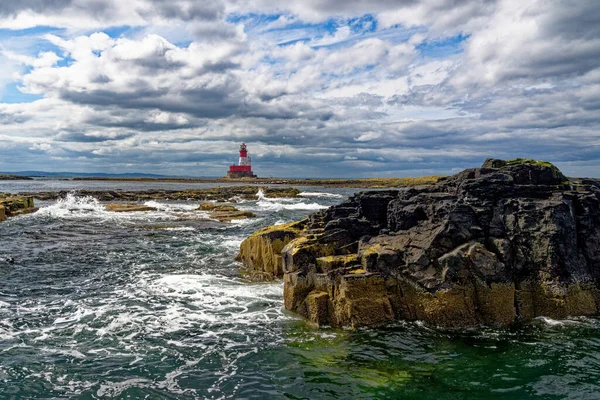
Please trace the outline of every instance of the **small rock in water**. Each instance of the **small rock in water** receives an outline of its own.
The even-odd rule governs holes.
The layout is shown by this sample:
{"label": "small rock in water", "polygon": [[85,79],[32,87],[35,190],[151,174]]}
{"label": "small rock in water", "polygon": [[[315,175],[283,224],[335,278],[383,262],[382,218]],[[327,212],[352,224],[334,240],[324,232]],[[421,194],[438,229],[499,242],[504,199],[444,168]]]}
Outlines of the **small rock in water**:
{"label": "small rock in water", "polygon": [[143,205],[133,204],[108,204],[105,206],[108,211],[115,212],[137,212],[156,211],[157,208]]}

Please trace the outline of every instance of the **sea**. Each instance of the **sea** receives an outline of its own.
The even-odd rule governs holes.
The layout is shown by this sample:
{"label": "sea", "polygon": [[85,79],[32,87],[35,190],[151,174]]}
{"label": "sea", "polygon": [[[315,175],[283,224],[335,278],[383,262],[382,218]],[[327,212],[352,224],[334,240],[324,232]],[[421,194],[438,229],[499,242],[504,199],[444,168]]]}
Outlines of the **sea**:
{"label": "sea", "polygon": [[98,199],[78,195],[78,190],[111,189],[134,190],[207,188],[212,184],[80,181],[38,179],[31,181],[0,181],[0,192],[67,190],[70,194],[57,201],[36,201],[39,211],[0,222],[0,399],[474,399],[600,399],[600,319],[572,318],[565,320],[538,318],[530,324],[501,329],[444,330],[418,322],[395,322],[383,326],[359,329],[314,328],[283,308],[283,282],[255,283],[245,280],[235,259],[243,239],[261,227],[298,220],[316,211],[341,202],[359,189],[304,187],[300,198],[271,199],[262,195],[258,200],[236,203],[236,207],[256,213],[257,218],[221,223],[209,219],[207,214],[196,210],[200,202],[159,200],[145,203],[158,211],[142,213],[110,213]]}

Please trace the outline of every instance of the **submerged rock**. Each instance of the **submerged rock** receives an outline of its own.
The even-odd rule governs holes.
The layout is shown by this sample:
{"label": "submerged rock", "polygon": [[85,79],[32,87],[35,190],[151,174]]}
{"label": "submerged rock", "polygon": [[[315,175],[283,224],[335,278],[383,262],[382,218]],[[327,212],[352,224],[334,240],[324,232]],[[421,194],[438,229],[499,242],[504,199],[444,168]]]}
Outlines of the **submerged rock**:
{"label": "submerged rock", "polygon": [[108,204],[104,206],[108,211],[115,212],[139,212],[156,211],[157,208],[143,205],[135,204]]}
{"label": "submerged rock", "polygon": [[432,185],[404,190],[359,193],[341,204],[314,214],[293,229],[287,226],[266,228],[247,239],[241,245],[241,260],[249,272],[283,278],[285,307],[303,316],[316,325],[351,326],[373,325],[394,319],[420,320],[443,327],[503,326],[541,316],[564,318],[569,316],[598,314],[600,301],[600,188],[594,184],[571,185],[563,174],[550,163],[524,159],[508,160],[486,160],[484,168],[467,170]]}
{"label": "submerged rock", "polygon": [[209,212],[210,218],[217,220],[221,222],[230,222],[234,220],[244,219],[256,217],[256,215],[249,211],[243,211],[238,209],[234,206],[230,205],[220,205],[212,203],[201,203],[197,210],[201,211],[205,211]]}

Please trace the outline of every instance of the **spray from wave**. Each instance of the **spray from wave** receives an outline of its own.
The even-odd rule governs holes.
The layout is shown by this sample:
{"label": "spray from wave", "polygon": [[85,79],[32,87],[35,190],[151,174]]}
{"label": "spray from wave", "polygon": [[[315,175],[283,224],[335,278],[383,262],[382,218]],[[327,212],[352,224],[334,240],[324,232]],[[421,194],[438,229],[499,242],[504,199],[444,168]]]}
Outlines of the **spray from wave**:
{"label": "spray from wave", "polygon": [[144,205],[150,207],[156,208],[157,210],[169,212],[188,211],[192,211],[197,210],[198,206],[196,203],[192,204],[172,203],[167,204],[152,200],[144,202]]}
{"label": "spray from wave", "polygon": [[95,214],[97,215],[107,212],[98,199],[90,196],[77,196],[72,193],[68,193],[66,197],[58,200],[52,205],[40,208],[34,215],[49,216],[59,218],[88,217]]}
{"label": "spray from wave", "polygon": [[302,197],[315,198],[342,198],[345,197],[339,194],[338,194],[323,192],[302,192],[298,194],[298,195]]}
{"label": "spray from wave", "polygon": [[262,190],[259,190],[257,193],[258,200],[257,205],[261,210],[272,211],[276,212],[284,210],[318,210],[327,208],[328,207],[317,203],[309,203],[297,202],[297,199],[277,199],[267,198]]}
{"label": "spray from wave", "polygon": [[[66,197],[59,199],[53,204],[40,208],[37,212],[31,215],[38,217],[46,217],[63,219],[102,220],[100,221],[111,220],[120,221],[171,220],[180,218],[194,212],[197,208],[197,204],[181,204],[177,203],[171,204],[160,203],[155,201],[147,201],[145,205],[156,209],[156,211],[144,212],[120,212],[118,213],[107,210],[105,206],[97,199],[91,196],[79,196],[75,193],[68,193]],[[206,213],[197,212],[193,215],[196,217],[201,216]]]}

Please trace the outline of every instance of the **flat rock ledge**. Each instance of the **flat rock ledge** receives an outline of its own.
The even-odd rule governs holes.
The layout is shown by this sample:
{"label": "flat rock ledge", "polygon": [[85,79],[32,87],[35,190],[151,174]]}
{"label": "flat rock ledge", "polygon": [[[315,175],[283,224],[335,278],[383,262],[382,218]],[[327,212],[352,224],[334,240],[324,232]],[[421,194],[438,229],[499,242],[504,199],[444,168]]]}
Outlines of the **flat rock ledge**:
{"label": "flat rock ledge", "polygon": [[341,204],[319,212],[300,222],[264,228],[241,243],[239,258],[247,275],[255,280],[284,279],[284,306],[318,326],[339,326],[354,327],[380,324],[392,320],[419,320],[442,328],[466,328],[484,325],[505,326],[543,316],[559,319],[568,317],[598,315],[600,306],[600,186],[596,181],[586,180],[574,185],[553,164],[524,159],[506,161],[489,159],[478,169],[469,169],[431,185],[407,189],[358,193]]}
{"label": "flat rock ledge", "polygon": [[217,220],[220,222],[230,222],[233,220],[238,220],[257,217],[256,215],[250,211],[240,210],[235,207],[231,205],[220,205],[212,203],[201,203],[197,210],[201,211],[205,211],[209,213],[209,218]]}
{"label": "flat rock ledge", "polygon": [[[231,205],[226,205],[210,203],[203,203],[196,209],[199,211],[203,211],[208,212],[210,218],[222,222],[232,222],[230,221],[256,217],[256,215],[249,211],[240,210]],[[156,207],[147,206],[142,204],[132,203],[114,203],[110,204],[106,204],[105,207],[107,211],[120,213],[121,212],[143,212],[158,211]]]}
{"label": "flat rock ledge", "polygon": [[25,214],[33,212],[37,210],[34,205],[34,201],[32,197],[24,196],[16,196],[8,194],[0,193],[0,222],[5,220],[9,217]]}

